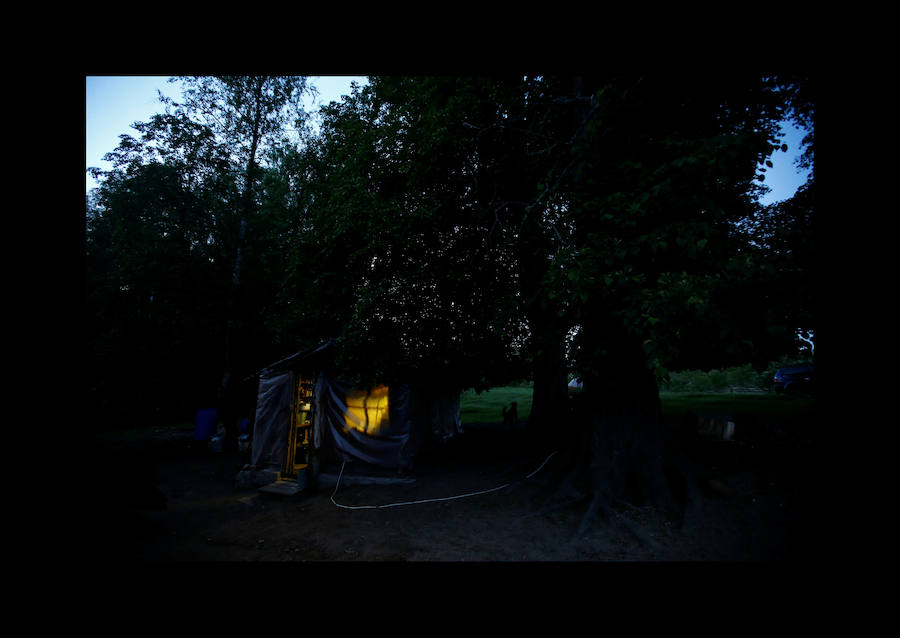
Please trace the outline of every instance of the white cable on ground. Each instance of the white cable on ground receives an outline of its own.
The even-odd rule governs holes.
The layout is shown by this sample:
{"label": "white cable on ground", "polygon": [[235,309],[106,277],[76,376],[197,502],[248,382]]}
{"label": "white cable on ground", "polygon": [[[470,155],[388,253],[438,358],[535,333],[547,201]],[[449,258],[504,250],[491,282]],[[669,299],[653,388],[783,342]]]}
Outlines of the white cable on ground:
{"label": "white cable on ground", "polygon": [[[333,499],[338,490],[346,462],[344,462],[337,480],[334,491],[331,496],[331,500],[334,505],[340,508],[353,510],[368,509],[376,509],[393,507],[459,499],[477,495],[484,494],[500,490],[510,486],[511,482],[497,487],[481,491],[448,497],[435,498],[404,502],[392,503],[380,505],[372,505],[350,506],[339,504]],[[526,476],[526,479],[531,477],[538,473],[549,460],[557,452],[552,452],[536,470]]]}

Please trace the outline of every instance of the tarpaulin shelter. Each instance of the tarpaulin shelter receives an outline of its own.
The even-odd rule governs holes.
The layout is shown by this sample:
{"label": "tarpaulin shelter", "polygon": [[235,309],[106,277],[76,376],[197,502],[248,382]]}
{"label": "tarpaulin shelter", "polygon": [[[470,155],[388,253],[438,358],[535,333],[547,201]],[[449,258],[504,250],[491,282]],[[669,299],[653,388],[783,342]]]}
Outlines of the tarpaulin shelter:
{"label": "tarpaulin shelter", "polygon": [[461,432],[459,393],[451,393],[419,384],[392,383],[364,389],[354,388],[342,381],[333,364],[337,343],[333,340],[273,363],[260,371],[251,458],[252,465],[259,467],[279,467],[289,474],[321,460],[354,461],[388,469],[411,469],[417,455],[438,443]]}

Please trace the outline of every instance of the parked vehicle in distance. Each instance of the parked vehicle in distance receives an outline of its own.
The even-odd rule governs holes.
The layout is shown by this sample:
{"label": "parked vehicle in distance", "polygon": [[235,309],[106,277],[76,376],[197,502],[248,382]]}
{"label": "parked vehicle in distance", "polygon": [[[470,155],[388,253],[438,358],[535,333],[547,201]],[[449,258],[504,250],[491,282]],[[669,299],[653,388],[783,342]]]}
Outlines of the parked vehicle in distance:
{"label": "parked vehicle in distance", "polygon": [[777,393],[812,393],[814,386],[814,381],[815,371],[813,366],[797,366],[778,369],[774,376],[772,389]]}

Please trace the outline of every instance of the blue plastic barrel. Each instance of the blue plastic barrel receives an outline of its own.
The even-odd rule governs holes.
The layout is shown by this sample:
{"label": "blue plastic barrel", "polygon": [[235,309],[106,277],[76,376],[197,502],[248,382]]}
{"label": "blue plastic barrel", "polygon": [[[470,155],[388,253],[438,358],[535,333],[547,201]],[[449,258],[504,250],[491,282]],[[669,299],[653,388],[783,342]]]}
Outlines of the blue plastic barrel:
{"label": "blue plastic barrel", "polygon": [[204,408],[198,410],[195,423],[194,441],[206,441],[210,440],[217,430],[217,408]]}

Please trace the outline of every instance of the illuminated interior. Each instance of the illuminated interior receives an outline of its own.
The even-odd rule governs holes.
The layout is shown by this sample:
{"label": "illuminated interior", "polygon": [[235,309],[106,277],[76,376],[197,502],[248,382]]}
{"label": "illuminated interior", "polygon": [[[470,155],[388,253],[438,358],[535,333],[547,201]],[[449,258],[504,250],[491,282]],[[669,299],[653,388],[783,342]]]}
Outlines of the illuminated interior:
{"label": "illuminated interior", "polygon": [[311,399],[312,401],[312,383],[310,379],[299,378],[295,403],[296,411],[293,417],[284,469],[286,475],[293,476],[299,471],[305,469],[308,463],[310,447],[310,432],[313,417]]}
{"label": "illuminated interior", "polygon": [[355,390],[348,392],[346,399],[347,411],[345,415],[345,422],[348,427],[370,435],[377,435],[389,427],[388,386],[378,386],[370,390]]}

